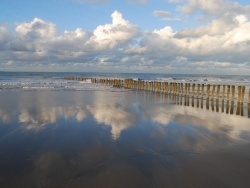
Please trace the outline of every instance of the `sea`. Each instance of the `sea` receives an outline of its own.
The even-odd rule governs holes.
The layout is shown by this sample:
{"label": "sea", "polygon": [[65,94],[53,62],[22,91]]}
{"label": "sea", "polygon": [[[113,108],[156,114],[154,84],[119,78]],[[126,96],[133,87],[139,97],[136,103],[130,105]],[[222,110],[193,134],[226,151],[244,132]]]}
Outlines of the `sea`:
{"label": "sea", "polygon": [[[100,78],[109,79],[122,79],[131,78],[135,80],[153,81],[172,82],[184,83],[207,84],[233,85],[237,86],[239,85],[246,86],[246,92],[250,87],[250,75],[226,75],[184,74],[168,74],[146,73],[100,73],[58,72],[0,72],[0,92],[13,91],[30,91],[51,90],[55,91],[64,90],[108,90],[112,89],[111,87],[103,86],[96,84],[91,83],[91,78],[102,79]],[[87,78],[85,81],[66,80],[65,77],[76,77]]]}

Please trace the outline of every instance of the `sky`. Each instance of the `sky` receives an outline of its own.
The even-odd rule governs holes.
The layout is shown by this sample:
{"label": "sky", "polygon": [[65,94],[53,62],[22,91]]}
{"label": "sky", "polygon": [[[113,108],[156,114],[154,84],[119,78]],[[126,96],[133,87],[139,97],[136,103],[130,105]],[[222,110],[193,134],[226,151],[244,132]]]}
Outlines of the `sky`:
{"label": "sky", "polygon": [[0,0],[0,71],[6,71],[79,72],[138,72],[149,73],[226,74],[250,75],[250,3],[246,0],[233,1],[221,0],[35,0]]}

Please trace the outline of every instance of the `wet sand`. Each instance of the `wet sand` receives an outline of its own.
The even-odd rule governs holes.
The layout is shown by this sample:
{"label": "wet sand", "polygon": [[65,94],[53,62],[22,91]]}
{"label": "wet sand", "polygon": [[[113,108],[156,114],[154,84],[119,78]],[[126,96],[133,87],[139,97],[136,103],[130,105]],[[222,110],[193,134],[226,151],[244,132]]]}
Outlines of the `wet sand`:
{"label": "wet sand", "polygon": [[0,93],[0,187],[250,187],[249,173],[250,169],[250,118],[216,112],[211,110],[173,104],[170,97],[144,92],[125,91],[117,92],[105,91],[46,91],[6,92]]}

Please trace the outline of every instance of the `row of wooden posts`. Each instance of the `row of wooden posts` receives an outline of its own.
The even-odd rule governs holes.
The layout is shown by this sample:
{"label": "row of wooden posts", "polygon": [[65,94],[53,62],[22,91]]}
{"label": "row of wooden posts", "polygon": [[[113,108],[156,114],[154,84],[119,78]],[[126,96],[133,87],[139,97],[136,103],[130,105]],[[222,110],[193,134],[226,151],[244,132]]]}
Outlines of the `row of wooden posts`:
{"label": "row of wooden posts", "polygon": [[[220,97],[224,102],[225,99],[229,101],[233,101],[235,100],[236,90],[236,86],[224,85],[197,84],[183,83],[166,82],[150,81],[139,81],[131,79],[119,80],[121,79],[108,80],[110,79],[100,79],[99,81],[95,79],[92,79],[92,83],[98,83],[111,85],[115,86],[122,87],[129,89],[134,89],[150,91],[157,92],[166,93],[176,95],[190,96],[194,97],[195,96],[204,98],[204,94],[206,97],[206,99],[212,98],[213,99],[219,100]],[[237,87],[238,93],[237,91],[238,95],[237,102],[244,103],[245,91],[245,86],[239,86]],[[250,102],[250,91],[249,89],[248,102],[249,104]],[[206,88],[206,93],[205,91]]]}
{"label": "row of wooden posts", "polygon": [[[126,89],[142,90],[154,92],[159,93],[164,93],[169,94],[172,96],[178,96],[178,102],[180,96],[180,101],[182,101],[182,97],[184,97],[184,105],[189,104],[189,98],[192,98],[192,106],[194,106],[194,99],[196,96],[197,105],[199,105],[198,99],[201,99],[201,104],[203,109],[203,99],[206,98],[206,107],[209,108],[209,100],[211,100],[212,109],[213,107],[214,98],[216,102],[216,108],[221,100],[222,110],[224,113],[224,101],[227,101],[226,105],[226,109],[228,109],[230,100],[231,104],[230,113],[233,113],[235,99],[237,99],[237,109],[236,114],[241,114],[242,116],[244,103],[248,103],[248,116],[250,116],[250,88],[248,94],[248,102],[245,101],[245,96],[246,90],[245,86],[225,85],[196,84],[186,83],[165,82],[153,81],[147,81],[128,79],[123,80],[121,79],[99,79],[91,78],[91,83],[97,83],[102,84],[111,85],[115,87],[123,87]],[[69,77],[65,79],[83,81],[89,78],[79,78]]]}

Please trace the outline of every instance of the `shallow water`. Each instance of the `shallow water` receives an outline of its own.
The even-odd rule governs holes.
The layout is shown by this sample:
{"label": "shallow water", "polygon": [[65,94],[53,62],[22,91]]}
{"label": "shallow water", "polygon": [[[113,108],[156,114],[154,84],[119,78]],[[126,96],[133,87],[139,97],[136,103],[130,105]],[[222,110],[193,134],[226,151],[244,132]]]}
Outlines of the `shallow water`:
{"label": "shallow water", "polygon": [[250,118],[238,116],[187,106],[174,105],[168,97],[147,92],[123,91],[119,89],[112,90],[98,91],[89,90],[81,91],[40,91],[6,92],[0,93],[0,187],[7,187],[250,187],[249,175],[250,167]]}

